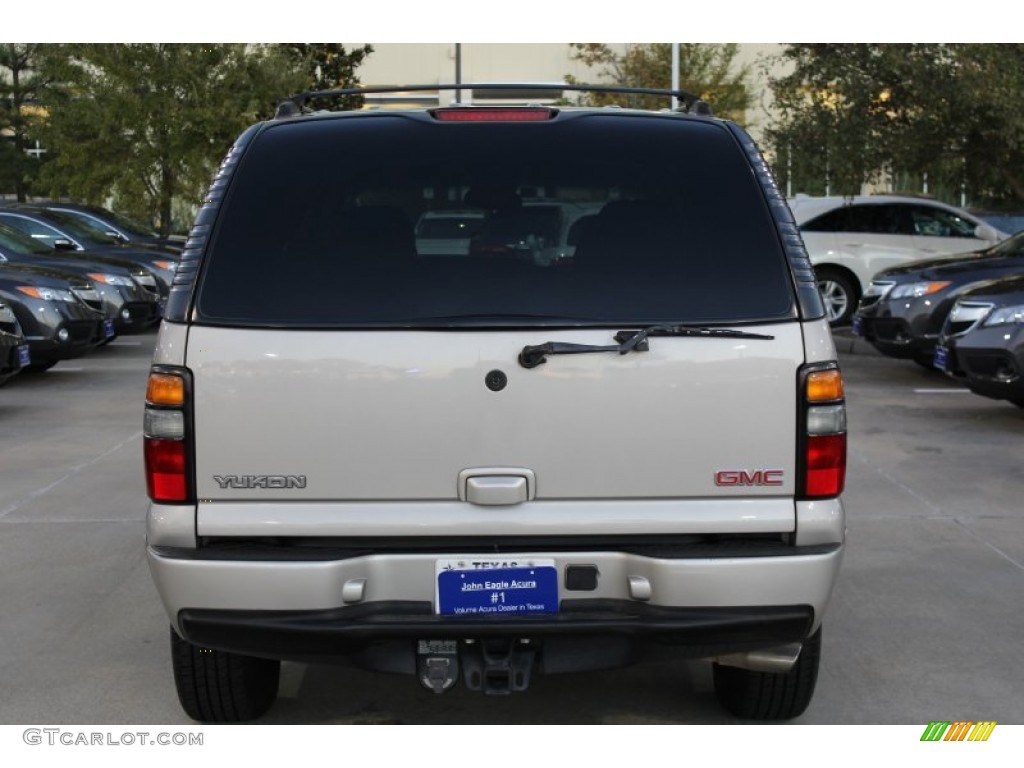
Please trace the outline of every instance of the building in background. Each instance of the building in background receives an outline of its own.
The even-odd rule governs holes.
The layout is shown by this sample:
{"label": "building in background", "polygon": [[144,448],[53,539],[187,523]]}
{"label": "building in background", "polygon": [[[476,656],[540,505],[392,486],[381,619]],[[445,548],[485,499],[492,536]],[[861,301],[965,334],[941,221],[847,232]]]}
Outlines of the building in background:
{"label": "building in background", "polygon": [[[582,82],[597,83],[599,72],[572,58],[573,50],[569,43],[461,43],[461,83],[564,83],[567,74]],[[359,68],[358,75],[363,86],[425,85],[456,82],[456,43],[377,44],[373,43],[374,51]],[[748,111],[746,124],[756,141],[770,117],[771,101],[761,62],[782,49],[781,44],[739,44],[736,66],[750,65],[749,85],[753,94],[753,107]],[[448,105],[454,98],[453,91],[439,94],[410,94],[382,95],[368,99],[370,105]],[[610,44],[616,51],[625,51],[626,44]],[[670,88],[669,82],[650,86]],[[685,89],[685,72],[680,79]],[[363,43],[344,43],[346,47]],[[477,93],[473,98],[482,101]]]}

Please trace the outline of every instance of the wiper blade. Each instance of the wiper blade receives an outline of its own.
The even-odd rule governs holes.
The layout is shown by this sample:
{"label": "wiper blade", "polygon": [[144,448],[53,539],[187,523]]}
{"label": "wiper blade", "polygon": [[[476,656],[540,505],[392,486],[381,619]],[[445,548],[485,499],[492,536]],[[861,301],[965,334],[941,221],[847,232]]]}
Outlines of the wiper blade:
{"label": "wiper blade", "polygon": [[558,342],[549,342],[539,345],[525,345],[518,356],[518,362],[525,368],[533,368],[545,363],[547,355],[596,353],[601,352],[616,352],[622,356],[630,352],[641,352],[650,350],[646,339],[650,336],[672,336],[718,338],[737,338],[767,340],[773,340],[774,336],[731,329],[684,325],[655,325],[635,331],[630,330],[620,331],[614,337],[617,345],[595,345]]}
{"label": "wiper blade", "polygon": [[643,344],[649,336],[672,336],[722,338],[737,338],[767,340],[773,340],[775,336],[725,328],[716,328],[678,324],[676,325],[655,325],[636,331],[620,331],[614,336],[623,348],[623,353],[630,351],[634,345]]}

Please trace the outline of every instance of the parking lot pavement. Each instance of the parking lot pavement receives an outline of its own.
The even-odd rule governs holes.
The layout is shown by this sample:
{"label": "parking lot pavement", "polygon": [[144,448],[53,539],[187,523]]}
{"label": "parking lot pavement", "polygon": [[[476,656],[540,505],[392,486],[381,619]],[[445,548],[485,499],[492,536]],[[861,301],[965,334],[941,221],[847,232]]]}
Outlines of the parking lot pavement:
{"label": "parking lot pavement", "polygon": [[[1019,663],[1024,601],[1024,479],[1019,470],[1024,410],[972,395],[939,374],[910,363],[855,351],[840,353],[848,388],[850,439],[846,504],[850,545],[825,623],[823,658],[817,694],[799,723],[836,724],[896,723],[924,725],[935,719],[986,719],[1024,724],[1024,666]],[[168,656],[167,622],[149,576],[143,549],[145,498],[141,460],[142,399],[154,335],[148,333],[31,377],[15,377],[0,393],[0,585],[0,723],[188,724],[177,703]],[[422,689],[412,677],[381,675],[352,668],[285,664],[280,698],[263,723],[734,723],[715,702],[708,665],[661,661],[623,670],[537,678],[525,695],[484,698],[460,689],[439,697]]]}
{"label": "parking lot pavement", "polygon": [[880,355],[880,353],[868,342],[861,337],[854,335],[850,327],[849,326],[841,328],[833,329],[833,337],[836,348],[839,353],[846,355],[850,354],[863,355]]}

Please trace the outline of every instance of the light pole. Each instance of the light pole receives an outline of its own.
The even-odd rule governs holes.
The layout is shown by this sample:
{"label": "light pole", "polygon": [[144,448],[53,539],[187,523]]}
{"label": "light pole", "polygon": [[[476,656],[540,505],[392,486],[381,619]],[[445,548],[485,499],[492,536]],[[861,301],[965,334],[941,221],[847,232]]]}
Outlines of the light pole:
{"label": "light pole", "polygon": [[[455,85],[461,85],[461,44],[457,43],[455,45]],[[457,104],[461,104],[461,89],[456,87],[455,94],[455,101]]]}
{"label": "light pole", "polygon": [[[677,92],[680,86],[680,74],[679,70],[680,64],[680,52],[678,43],[672,43],[672,90]],[[675,111],[678,107],[678,98],[674,93],[671,99],[671,108]]]}

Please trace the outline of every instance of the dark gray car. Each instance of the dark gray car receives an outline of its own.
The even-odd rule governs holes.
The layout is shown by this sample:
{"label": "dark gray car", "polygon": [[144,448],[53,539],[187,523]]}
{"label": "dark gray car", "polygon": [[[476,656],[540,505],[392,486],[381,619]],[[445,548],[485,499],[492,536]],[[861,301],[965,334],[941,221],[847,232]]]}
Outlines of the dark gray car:
{"label": "dark gray car", "polygon": [[1024,272],[992,282],[961,295],[949,315],[936,348],[935,366],[951,376],[962,379],[974,393],[987,397],[1006,400],[1024,409]]}
{"label": "dark gray car", "polygon": [[117,333],[138,333],[159,322],[161,314],[158,295],[141,287],[137,279],[148,276],[145,269],[132,263],[110,257],[55,250],[12,228],[0,223],[0,263],[50,267],[91,280],[100,298],[104,315],[113,320]]}
{"label": "dark gray car", "polygon": [[29,349],[19,323],[14,313],[10,307],[0,300],[0,387],[29,363]]}
{"label": "dark gray car", "polygon": [[56,249],[87,254],[91,256],[99,255],[112,257],[139,265],[145,269],[145,274],[138,280],[144,287],[158,295],[161,300],[165,300],[177,266],[178,254],[155,246],[130,246],[119,239],[67,213],[34,206],[9,204],[0,208],[0,221]]}
{"label": "dark gray car", "polygon": [[115,335],[113,320],[104,317],[101,300],[93,282],[81,277],[49,268],[7,264],[0,266],[0,300],[9,305],[19,322],[29,345],[31,358],[28,369],[34,371],[46,370],[62,360],[79,357]]}

